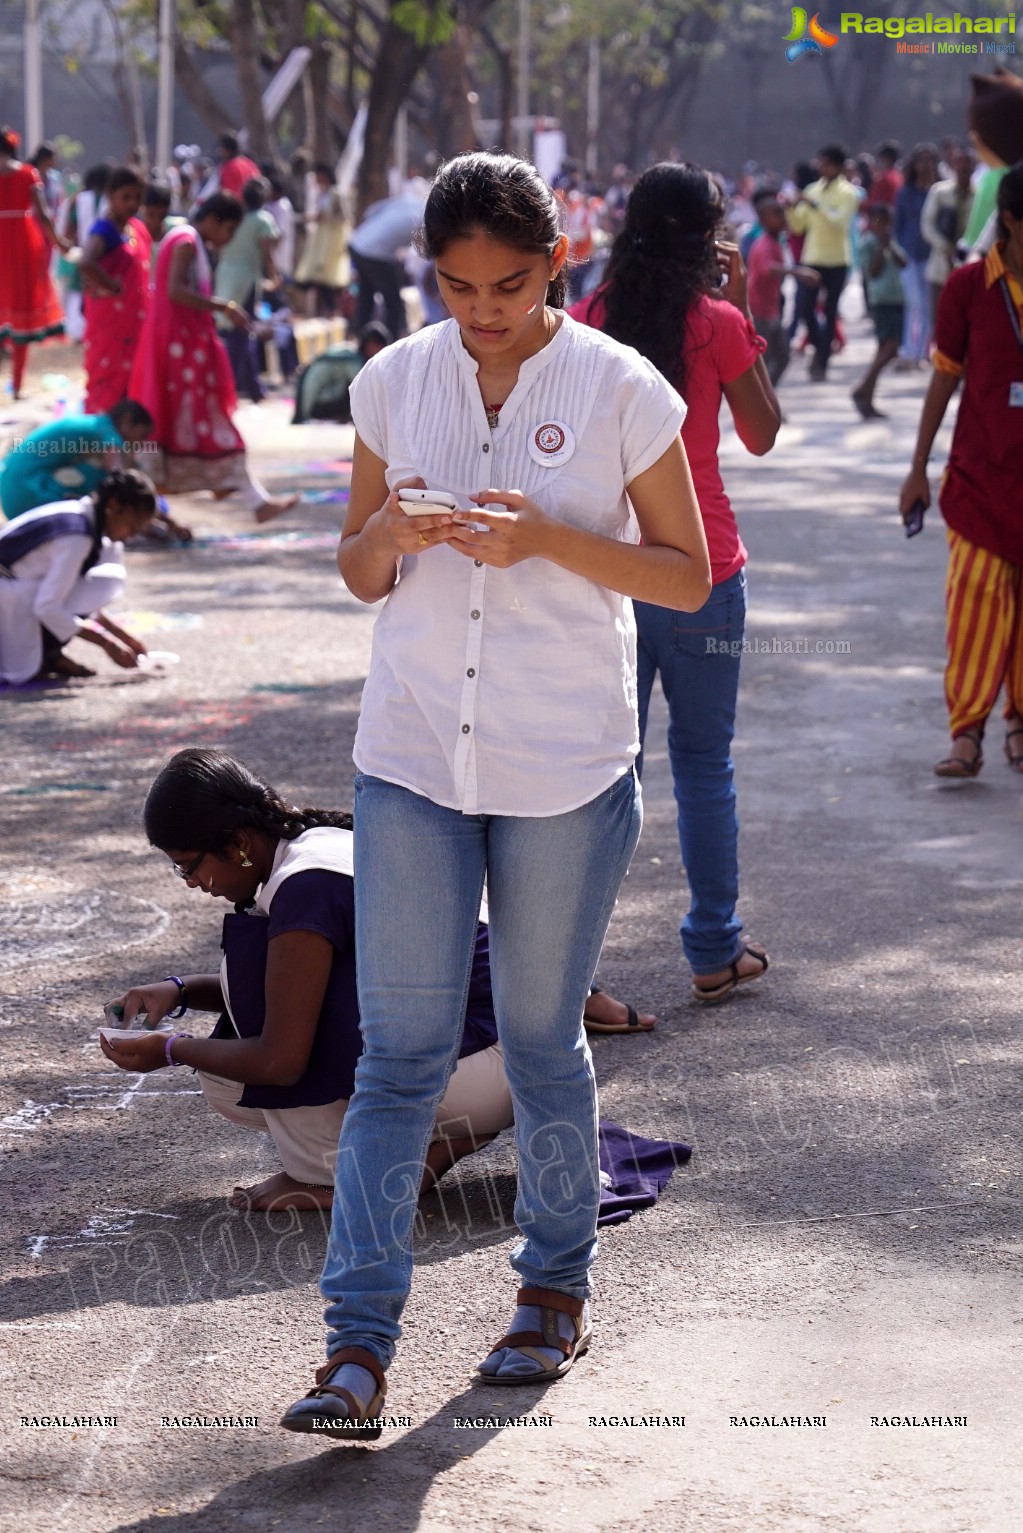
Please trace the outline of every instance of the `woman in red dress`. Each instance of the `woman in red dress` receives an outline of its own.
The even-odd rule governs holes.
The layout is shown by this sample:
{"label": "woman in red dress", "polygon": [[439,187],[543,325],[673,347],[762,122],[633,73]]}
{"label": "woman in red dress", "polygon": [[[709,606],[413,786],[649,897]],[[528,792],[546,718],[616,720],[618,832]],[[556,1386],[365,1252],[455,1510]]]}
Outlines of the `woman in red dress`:
{"label": "woman in red dress", "polygon": [[128,166],[113,170],[107,187],[108,213],[91,225],[78,268],[86,291],[85,308],[84,363],[86,375],[85,412],[91,416],[110,412],[127,394],[135,354],[149,303],[150,234],[137,217],[143,192],[142,178]]}
{"label": "woman in red dress", "polygon": [[44,200],[42,182],[35,168],[16,160],[19,137],[13,129],[4,126],[0,130],[0,341],[10,342],[13,355],[12,379],[14,397],[19,399],[29,343],[63,332],[63,315],[57,294],[48,273],[46,236],[65,251],[69,243],[57,233]]}
{"label": "woman in red dress", "polygon": [[210,490],[220,497],[236,492],[258,522],[267,521],[294,505],[299,496],[273,497],[248,472],[244,441],[231,419],[237,401],[229,357],[217,334],[213,316],[220,311],[241,328],[248,327],[248,316],[240,304],[215,297],[206,243],[220,249],[233,236],[243,216],[242,204],[230,194],[216,193],[197,208],[193,223],[171,229],[160,246],[151,301],[135,357],[128,390],[130,397],[144,405],[154,420],[154,439],[163,452],[164,468],[157,476],[160,489],[169,494]]}

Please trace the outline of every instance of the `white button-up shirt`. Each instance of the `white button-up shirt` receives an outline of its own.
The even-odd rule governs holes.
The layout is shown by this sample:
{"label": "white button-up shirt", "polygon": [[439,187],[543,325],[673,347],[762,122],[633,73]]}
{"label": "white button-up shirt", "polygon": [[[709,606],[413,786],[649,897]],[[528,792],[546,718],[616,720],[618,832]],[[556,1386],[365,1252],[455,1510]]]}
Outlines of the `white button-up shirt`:
{"label": "white button-up shirt", "polygon": [[[591,801],[628,770],[638,750],[635,673],[635,624],[629,599],[539,557],[497,570],[443,546],[406,558],[377,620],[354,752],[355,767],[465,813],[544,817],[564,813]],[[628,484],[659,460],[679,431],[687,407],[659,373],[640,354],[565,316],[549,344],[524,362],[495,429],[489,427],[472,359],[453,320],[426,329],[384,350],[361,371],[351,388],[352,414],[361,439],[385,463],[388,487],[418,475],[430,488],[448,490],[468,509],[470,495],[489,488],[518,489],[549,515],[622,542],[639,542],[639,527],[625,493]]]}

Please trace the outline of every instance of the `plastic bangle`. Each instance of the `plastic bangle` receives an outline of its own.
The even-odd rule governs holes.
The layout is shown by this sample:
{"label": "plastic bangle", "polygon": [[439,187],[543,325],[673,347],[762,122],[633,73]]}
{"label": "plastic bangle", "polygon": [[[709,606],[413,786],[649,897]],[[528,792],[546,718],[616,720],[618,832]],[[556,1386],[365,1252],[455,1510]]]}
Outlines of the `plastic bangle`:
{"label": "plastic bangle", "polygon": [[165,976],[165,982],[174,982],[179,989],[179,1004],[177,1008],[167,1013],[169,1019],[176,1020],[184,1016],[188,1008],[188,994],[186,985],[179,976]]}
{"label": "plastic bangle", "polygon": [[172,1055],[172,1045],[178,1040],[182,1038],[190,1039],[194,1036],[188,1032],[178,1032],[171,1035],[168,1039],[165,1046],[165,1056],[168,1065],[175,1066],[180,1066],[183,1062],[175,1060]]}

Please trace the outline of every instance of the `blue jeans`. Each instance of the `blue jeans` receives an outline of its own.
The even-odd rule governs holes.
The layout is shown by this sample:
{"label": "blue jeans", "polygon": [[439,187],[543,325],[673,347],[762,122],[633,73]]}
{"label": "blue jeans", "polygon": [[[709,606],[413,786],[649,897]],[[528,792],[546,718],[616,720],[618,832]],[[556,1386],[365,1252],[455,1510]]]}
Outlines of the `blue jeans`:
{"label": "blue jeans", "polygon": [[616,897],[638,839],[643,815],[637,778],[631,769],[599,797],[572,812],[543,819],[463,814],[373,776],[357,776],[355,816],[356,951],[363,1048],[339,1144],[331,1233],[322,1278],[329,1356],[344,1346],[362,1345],[386,1367],[392,1359],[412,1275],[412,1228],[428,1139],[459,1049],[480,897],[487,877],[494,1006],[514,1108],[519,1167],[515,1218],[523,1237],[511,1260],[523,1284],[588,1298],[599,1195],[595,1082],[581,1017]]}
{"label": "blue jeans", "polygon": [[926,360],[930,341],[930,297],[926,274],[926,260],[908,261],[900,271],[900,279],[905,299],[902,351],[904,356],[914,361]]}
{"label": "blue jeans", "polygon": [[651,692],[658,671],[669,710],[668,751],[673,775],[681,853],[690,888],[691,907],[679,928],[684,952],[694,975],[711,974],[728,967],[742,952],[742,924],[734,912],[738,896],[738,827],[731,746],[733,736],[746,604],[746,577],[743,570],[715,587],[705,605],[694,614],[636,602],[640,739],[644,741]]}

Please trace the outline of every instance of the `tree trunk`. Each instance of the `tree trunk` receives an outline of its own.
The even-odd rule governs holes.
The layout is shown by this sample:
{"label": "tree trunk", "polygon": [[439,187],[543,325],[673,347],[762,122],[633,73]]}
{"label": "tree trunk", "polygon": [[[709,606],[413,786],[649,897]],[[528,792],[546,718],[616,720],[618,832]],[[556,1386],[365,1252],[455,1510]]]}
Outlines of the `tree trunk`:
{"label": "tree trunk", "polygon": [[368,206],[388,196],[387,173],[395,124],[398,112],[407,99],[413,81],[429,50],[419,46],[411,35],[389,18],[382,31],[369,94],[364,151],[358,182],[357,215],[358,220]]}
{"label": "tree trunk", "polygon": [[512,124],[515,90],[514,73],[510,51],[502,47],[489,27],[483,24],[480,29],[482,38],[493,53],[498,73],[499,87],[499,112],[500,122],[498,148],[504,152],[512,149]]}
{"label": "tree trunk", "polygon": [[[304,145],[311,141],[313,101],[309,88],[309,73],[308,68],[286,102],[283,112],[291,112],[291,135],[297,144]],[[305,19],[307,0],[285,0],[282,23],[277,27],[281,64],[288,58],[293,49],[305,45]]]}
{"label": "tree trunk", "polygon": [[175,70],[176,80],[213,137],[234,130],[237,126],[223,108],[206,83],[182,38],[178,35],[175,42]]}
{"label": "tree trunk", "polygon": [[465,29],[460,26],[448,42],[433,51],[430,61],[430,75],[433,87],[435,146],[443,158],[479,148],[468,98],[470,89],[467,61]]}
{"label": "tree trunk", "polygon": [[257,159],[272,156],[271,136],[263,112],[261,99],[263,86],[260,67],[260,52],[257,33],[254,0],[232,0],[231,35],[239,84],[244,123],[248,136],[247,148],[250,155]]}
{"label": "tree trunk", "polygon": [[331,50],[320,38],[310,43],[312,54],[307,69],[313,106],[309,137],[312,144],[315,160],[333,164],[337,156],[338,149],[337,140],[332,128],[330,105],[329,74],[331,61]]}

